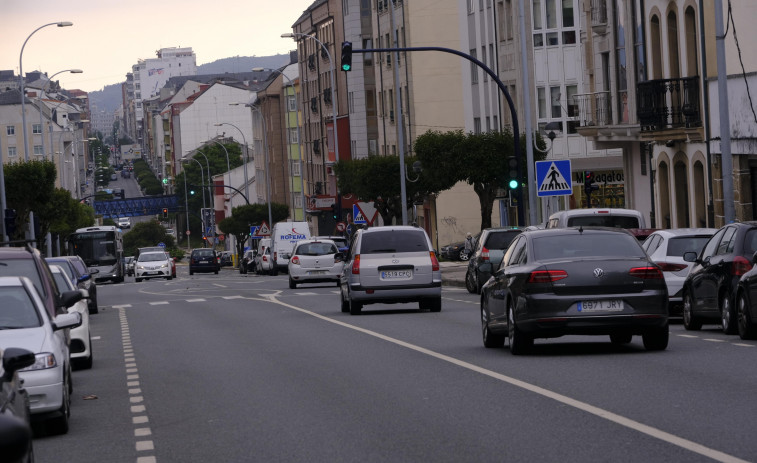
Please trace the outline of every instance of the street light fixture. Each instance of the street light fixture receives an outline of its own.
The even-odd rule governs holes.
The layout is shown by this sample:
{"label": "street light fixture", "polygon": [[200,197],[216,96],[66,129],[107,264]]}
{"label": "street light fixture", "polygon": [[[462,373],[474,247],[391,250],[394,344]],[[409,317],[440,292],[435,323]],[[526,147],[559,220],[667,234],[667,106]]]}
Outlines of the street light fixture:
{"label": "street light fixture", "polygon": [[[192,161],[196,162],[200,166],[201,174],[201,178],[202,184],[205,185],[203,170],[201,163],[197,160],[193,158],[183,158],[179,161],[182,163],[186,163],[191,160]],[[206,208],[205,192],[205,188],[204,186],[202,187],[203,197],[203,208]],[[187,179],[186,172],[184,177],[185,185],[187,181]]]}
{"label": "street light fixture", "polygon": [[[209,140],[204,143],[214,142],[221,146],[226,154],[227,164],[228,181],[228,185],[231,186],[231,175],[229,158],[229,154],[227,150],[223,144],[218,141],[214,139]],[[212,180],[209,174],[209,182],[210,184]],[[214,124],[217,126],[220,124]]]}
{"label": "street light fixture", "polygon": [[246,104],[251,110],[257,112],[260,116],[263,129],[263,137],[265,161],[265,173],[267,200],[268,203],[269,227],[273,227],[272,218],[271,193],[270,180],[270,169],[267,138],[267,130],[264,116],[261,109],[251,104]]}
{"label": "street light fixture", "polygon": [[[239,131],[243,139],[245,147],[244,171],[245,183],[245,196],[249,197],[248,185],[249,185],[248,169],[247,165],[249,161],[248,147],[245,136],[241,129],[235,125],[227,122],[213,124],[214,126],[219,127],[223,125],[228,125],[233,127]],[[227,161],[228,159],[228,151],[227,153]],[[225,149],[226,148],[222,145],[221,146]],[[232,103],[231,105],[237,105]]]}
{"label": "street light fixture", "polygon": [[[294,93],[295,101],[296,124],[298,139],[298,152],[300,172],[301,200],[302,204],[302,220],[305,220],[306,216],[306,203],[304,185],[304,178],[303,155],[299,116],[299,101],[297,97],[296,90],[292,81],[285,73],[277,69],[268,69],[268,70],[276,72],[286,78]],[[252,68],[252,72],[260,72],[267,69],[260,67]]]}
{"label": "street light fixture", "polygon": [[[40,94],[38,98],[39,104],[39,116],[40,128],[43,124],[42,98],[46,91],[47,87],[49,86],[53,78],[59,74],[67,72],[74,73],[74,74],[83,73],[83,70],[79,69],[70,69],[57,72],[50,76],[47,81],[42,87]],[[50,139],[51,161],[53,157],[52,154],[54,149],[52,145],[52,136],[53,128],[51,123],[49,132],[50,134]],[[45,151],[45,147],[44,134],[41,138],[43,156]],[[65,101],[61,101],[53,110],[53,111],[64,102]]]}

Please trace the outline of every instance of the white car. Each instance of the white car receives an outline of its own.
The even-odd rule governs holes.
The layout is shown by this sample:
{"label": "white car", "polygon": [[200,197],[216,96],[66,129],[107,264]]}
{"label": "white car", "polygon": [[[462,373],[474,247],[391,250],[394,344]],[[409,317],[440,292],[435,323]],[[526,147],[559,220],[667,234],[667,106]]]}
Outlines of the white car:
{"label": "white car", "polygon": [[129,218],[127,217],[120,217],[119,219],[118,217],[117,225],[119,228],[126,229],[131,227],[131,222]]}
{"label": "white car", "polygon": [[681,228],[673,229],[658,230],[649,235],[642,244],[643,248],[654,262],[661,267],[668,288],[669,302],[669,315],[681,315],[683,307],[682,294],[683,284],[694,263],[684,261],[683,256],[685,252],[693,251],[698,255],[707,242],[718,230],[713,228]]}
{"label": "white car", "polygon": [[143,279],[154,278],[161,278],[172,279],[172,265],[170,257],[168,253],[163,251],[159,252],[148,252],[140,253],[134,265],[135,269],[135,281],[140,283]]}
{"label": "white car", "polygon": [[331,240],[305,240],[297,242],[288,261],[289,288],[294,289],[298,284],[305,283],[334,282],[339,286],[342,271],[344,264],[342,255],[339,251],[335,242]]}
{"label": "white car", "polygon": [[10,276],[0,278],[0,328],[0,348],[19,347],[35,353],[35,363],[17,372],[29,396],[31,413],[34,420],[44,420],[48,431],[63,434],[68,432],[70,412],[70,394],[72,390],[70,361],[65,332],[67,328],[75,328],[81,324],[81,316],[78,312],[59,314],[51,321],[38,292],[28,277]]}
{"label": "white car", "polygon": [[[67,310],[70,313],[77,312],[81,314],[82,322],[80,326],[70,330],[70,343],[69,348],[72,367],[79,369],[91,369],[93,362],[93,356],[91,346],[91,341],[88,304],[87,298],[89,297],[88,292],[82,288],[83,298]],[[50,269],[60,292],[71,291],[77,291],[63,269],[57,265],[49,265]]]}

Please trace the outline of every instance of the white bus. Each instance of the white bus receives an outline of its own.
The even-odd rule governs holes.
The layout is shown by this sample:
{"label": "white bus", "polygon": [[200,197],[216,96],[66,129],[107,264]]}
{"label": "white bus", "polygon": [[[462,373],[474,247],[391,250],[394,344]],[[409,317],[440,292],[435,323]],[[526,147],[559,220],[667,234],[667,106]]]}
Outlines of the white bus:
{"label": "white bus", "polygon": [[69,254],[81,256],[91,272],[97,270],[93,276],[97,282],[105,281],[124,282],[125,266],[123,252],[123,235],[120,228],[113,226],[95,226],[78,229],[68,237],[67,241]]}

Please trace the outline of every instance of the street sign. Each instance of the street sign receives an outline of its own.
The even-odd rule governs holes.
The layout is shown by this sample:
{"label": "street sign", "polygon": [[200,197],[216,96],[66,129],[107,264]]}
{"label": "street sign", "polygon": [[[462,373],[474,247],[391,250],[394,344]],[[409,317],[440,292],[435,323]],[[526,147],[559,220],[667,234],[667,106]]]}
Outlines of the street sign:
{"label": "street sign", "polygon": [[258,231],[258,234],[264,236],[269,236],[271,235],[271,231],[269,226],[266,221],[263,221],[263,222]]}
{"label": "street sign", "polygon": [[337,222],[336,226],[336,230],[339,232],[344,232],[346,228],[346,224],[347,223],[339,221],[341,222]]}
{"label": "street sign", "polygon": [[164,248],[166,247],[165,243],[161,242],[160,243],[159,241],[158,246]]}
{"label": "street sign", "polygon": [[185,232],[188,237],[191,233],[191,232],[192,231],[188,230]]}
{"label": "street sign", "polygon": [[367,221],[357,204],[353,204],[353,223],[358,224],[365,224],[368,222]]}
{"label": "street sign", "polygon": [[573,193],[572,189],[571,166],[570,160],[552,160],[548,161],[540,161],[536,162],[536,172],[537,196],[542,197],[547,196],[570,195]]}

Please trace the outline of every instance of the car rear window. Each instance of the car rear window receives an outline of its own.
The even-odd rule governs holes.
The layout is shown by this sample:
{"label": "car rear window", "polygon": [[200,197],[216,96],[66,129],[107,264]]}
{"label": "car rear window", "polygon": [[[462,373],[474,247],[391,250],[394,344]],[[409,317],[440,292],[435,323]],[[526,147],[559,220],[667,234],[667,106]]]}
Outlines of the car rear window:
{"label": "car rear window", "polygon": [[360,254],[398,253],[405,252],[418,252],[429,251],[425,233],[423,231],[407,230],[387,230],[379,232],[367,233],[363,234],[360,250]]}
{"label": "car rear window", "polygon": [[595,226],[619,228],[641,228],[638,217],[618,215],[592,215],[588,216],[580,216],[568,218],[567,227],[590,226]]}
{"label": "car rear window", "polygon": [[328,243],[305,243],[298,246],[295,255],[312,256],[319,256],[323,255],[334,254],[338,252],[335,245]]}
{"label": "car rear window", "polygon": [[30,259],[7,259],[0,262],[0,276],[24,276],[30,279],[41,296],[44,300],[46,293],[44,285],[42,283],[39,272],[33,259],[29,258]]}
{"label": "car rear window", "polygon": [[489,233],[483,246],[490,250],[503,250],[507,248],[513,240],[520,232],[519,230],[510,230],[506,231],[497,231]]}
{"label": "car rear window", "polygon": [[542,237],[535,237],[533,241],[534,256],[536,260],[565,259],[577,259],[587,257],[645,257],[645,253],[638,242],[633,236],[623,233],[587,234],[554,235]]}
{"label": "car rear window", "polygon": [[681,237],[671,238],[668,243],[667,250],[667,255],[670,256],[682,257],[685,252],[696,252],[698,255],[710,238],[710,236],[688,236],[686,237]]}
{"label": "car rear window", "polygon": [[214,251],[212,250],[196,250],[192,252],[193,257],[194,256],[209,257],[211,257],[214,255]]}

